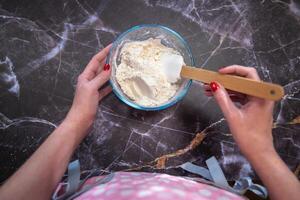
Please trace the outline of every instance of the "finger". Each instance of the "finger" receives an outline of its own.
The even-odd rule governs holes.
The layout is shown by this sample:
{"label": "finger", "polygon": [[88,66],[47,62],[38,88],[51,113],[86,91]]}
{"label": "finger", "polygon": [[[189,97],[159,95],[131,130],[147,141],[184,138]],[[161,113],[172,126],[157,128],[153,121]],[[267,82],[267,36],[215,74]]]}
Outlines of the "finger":
{"label": "finger", "polygon": [[105,48],[95,55],[95,59],[100,63],[106,58],[109,52],[112,45],[113,44],[110,44],[105,47]]}
{"label": "finger", "polygon": [[244,94],[234,91],[230,90],[227,90],[227,91],[230,97],[231,96],[235,96],[239,98],[246,98],[247,96],[248,95]]}
{"label": "finger", "polygon": [[96,74],[98,75],[98,74],[102,72],[104,64],[105,64],[106,60],[107,59],[103,59],[101,62],[100,67],[98,69]]}
{"label": "finger", "polygon": [[82,73],[85,78],[89,80],[93,79],[97,74],[100,67],[101,66],[103,66],[103,64],[107,55],[108,55],[111,45],[112,44],[110,44],[98,53],[95,55],[93,57],[88,64]]}
{"label": "finger", "polygon": [[[247,96],[241,93],[236,92],[231,90],[226,89],[227,92],[229,96],[232,100],[235,99],[233,100],[240,99],[245,99],[246,97]],[[213,96],[210,86],[206,84],[206,85],[203,86],[204,90],[204,94],[207,96]]]}
{"label": "finger", "polygon": [[209,85],[205,84],[204,86],[203,84],[203,89],[206,91],[210,90],[208,91],[212,90],[211,89]]}
{"label": "finger", "polygon": [[204,94],[209,97],[213,96],[213,94],[214,93],[210,92],[205,91]]}
{"label": "finger", "polygon": [[111,86],[106,86],[106,87],[100,90],[99,93],[99,101],[109,94],[112,90]]}
{"label": "finger", "polygon": [[265,100],[265,103],[267,107],[269,110],[269,112],[273,114],[274,107],[275,103],[275,101],[267,100]]}
{"label": "finger", "polygon": [[229,94],[230,99],[231,98],[233,98],[238,99],[236,98],[241,99],[247,99],[247,96],[246,95],[236,94]]}
{"label": "finger", "polygon": [[238,109],[234,104],[230,98],[227,92],[223,86],[216,82],[211,82],[210,85],[212,92],[213,90],[213,95],[216,101],[220,107],[226,119],[229,121],[231,120],[233,114],[239,110],[236,109]]}
{"label": "finger", "polygon": [[[240,94],[243,95],[243,94],[232,90],[226,89],[229,95],[230,94],[238,94],[236,95]],[[210,85],[206,84],[204,84],[203,87],[204,90],[207,91],[211,91],[211,89]]]}
{"label": "finger", "polygon": [[241,76],[252,79],[259,81],[260,79],[257,72],[255,68],[251,67],[246,67],[237,65],[234,65],[219,69],[219,73],[224,74],[232,74]]}
{"label": "finger", "polygon": [[[226,89],[227,92],[231,99],[233,96],[236,100],[236,98],[245,99],[247,98],[247,95],[241,93]],[[209,93],[213,94],[212,93],[210,86],[206,85],[208,86],[204,86],[204,90],[205,94],[209,94]]]}
{"label": "finger", "polygon": [[244,98],[234,95],[229,95],[230,99],[234,102],[236,103],[236,102],[241,104],[242,105],[246,104],[247,102],[247,98],[246,97]]}
{"label": "finger", "polygon": [[111,72],[111,68],[107,69],[109,70],[104,70],[98,74],[95,78],[91,80],[91,83],[95,89],[98,89],[99,88],[105,83],[109,80]]}

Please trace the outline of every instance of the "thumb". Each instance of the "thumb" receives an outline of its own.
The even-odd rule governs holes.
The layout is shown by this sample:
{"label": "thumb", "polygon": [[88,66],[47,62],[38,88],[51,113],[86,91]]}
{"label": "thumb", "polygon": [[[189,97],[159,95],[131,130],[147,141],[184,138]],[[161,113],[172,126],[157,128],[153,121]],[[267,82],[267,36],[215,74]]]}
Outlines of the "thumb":
{"label": "thumb", "polygon": [[239,110],[236,109],[238,109],[234,104],[230,98],[226,90],[223,86],[216,82],[211,82],[210,85],[211,90],[216,101],[220,107],[226,119],[229,120],[231,119],[233,114]]}

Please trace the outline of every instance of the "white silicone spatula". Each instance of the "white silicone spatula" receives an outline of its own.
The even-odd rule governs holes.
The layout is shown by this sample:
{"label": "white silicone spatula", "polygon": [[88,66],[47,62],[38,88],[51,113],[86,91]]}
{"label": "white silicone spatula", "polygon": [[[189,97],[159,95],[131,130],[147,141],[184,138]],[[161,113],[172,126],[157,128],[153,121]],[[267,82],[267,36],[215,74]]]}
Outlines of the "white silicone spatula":
{"label": "white silicone spatula", "polygon": [[174,54],[167,54],[162,56],[161,60],[162,62],[162,70],[166,75],[169,82],[173,83],[177,81],[182,77],[195,80],[206,83],[211,83],[209,82],[215,81],[219,82],[224,87],[231,90],[253,96],[271,100],[279,100],[283,97],[284,93],[283,87],[279,85],[260,81],[256,81],[251,79],[233,75],[225,75],[212,71],[194,67],[184,65],[184,62],[182,56]]}

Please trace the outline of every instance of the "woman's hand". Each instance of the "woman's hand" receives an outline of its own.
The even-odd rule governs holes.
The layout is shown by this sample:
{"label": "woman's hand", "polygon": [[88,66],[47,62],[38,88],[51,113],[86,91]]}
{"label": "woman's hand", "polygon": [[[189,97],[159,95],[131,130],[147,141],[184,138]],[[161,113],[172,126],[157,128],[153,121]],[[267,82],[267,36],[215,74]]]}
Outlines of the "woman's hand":
{"label": "woman's hand", "polygon": [[[242,152],[248,159],[267,188],[271,199],[295,199],[299,199],[300,193],[300,183],[294,175],[278,155],[273,145],[272,130],[273,119],[272,114],[274,102],[229,91],[229,94],[219,83],[213,82],[209,84],[211,86],[205,85],[206,95],[210,96],[214,96],[222,111],[229,125],[229,127],[234,138]],[[252,79],[259,81],[259,77],[255,69],[236,65],[235,65],[219,69],[219,73],[237,75]],[[234,101],[240,102],[236,105]]]}
{"label": "woman's hand", "polygon": [[94,120],[96,113],[99,101],[111,91],[111,87],[106,87],[100,90],[101,86],[109,79],[111,71],[108,65],[104,65],[106,57],[109,51],[110,45],[94,56],[85,69],[79,76],[74,99],[72,106],[65,120],[53,131],[42,145],[38,149],[14,175],[0,188],[0,199],[24,199],[26,195],[26,199],[50,199],[51,195],[64,173],[71,157],[78,145],[87,133],[87,130]]}
{"label": "woman's hand", "polygon": [[[274,152],[272,133],[272,127],[273,119],[272,114],[274,102],[234,92],[230,91],[228,93],[220,83],[212,82],[209,86],[205,84],[205,94],[208,96],[214,96],[222,111],[229,125],[232,134],[239,147],[246,157],[251,157],[256,155],[256,153],[269,152]],[[257,71],[253,68],[234,65],[220,69],[218,73],[237,75],[260,81]],[[238,102],[240,104],[235,104],[234,102]]]}
{"label": "woman's hand", "polygon": [[75,124],[81,127],[88,128],[91,126],[95,118],[99,101],[111,92],[111,88],[112,87],[108,86],[100,90],[101,87],[109,80],[111,71],[109,65],[105,64],[106,57],[109,52],[111,45],[109,45],[93,57],[84,70],[79,76],[78,78],[75,95],[72,106],[70,110],[66,119],[70,123]]}

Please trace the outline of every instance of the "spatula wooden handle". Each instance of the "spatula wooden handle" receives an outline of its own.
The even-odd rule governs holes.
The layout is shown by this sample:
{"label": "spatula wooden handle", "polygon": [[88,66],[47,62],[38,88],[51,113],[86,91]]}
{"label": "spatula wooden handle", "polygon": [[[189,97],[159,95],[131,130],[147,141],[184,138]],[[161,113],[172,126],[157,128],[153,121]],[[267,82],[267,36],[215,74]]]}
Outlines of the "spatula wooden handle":
{"label": "spatula wooden handle", "polygon": [[251,79],[246,78],[232,75],[224,75],[216,72],[188,66],[183,66],[181,72],[181,76],[187,78],[199,81],[206,83],[211,83],[209,82],[215,81],[219,82],[224,88],[228,89],[249,95],[266,99],[273,100],[280,100],[284,95],[284,91],[282,86],[275,84],[260,81],[256,81]]}

